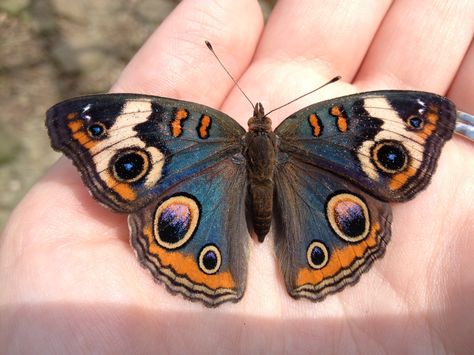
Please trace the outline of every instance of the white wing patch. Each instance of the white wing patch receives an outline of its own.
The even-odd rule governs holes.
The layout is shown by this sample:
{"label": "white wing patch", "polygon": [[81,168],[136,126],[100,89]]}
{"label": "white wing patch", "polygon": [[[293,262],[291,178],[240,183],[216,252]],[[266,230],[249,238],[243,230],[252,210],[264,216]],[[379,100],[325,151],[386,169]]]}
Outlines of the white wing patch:
{"label": "white wing patch", "polygon": [[385,140],[391,140],[396,141],[402,144],[408,152],[410,161],[409,165],[411,169],[418,170],[423,159],[424,147],[425,139],[416,132],[410,131],[406,129],[406,125],[403,119],[399,116],[397,112],[385,98],[377,97],[372,98],[368,98],[364,100],[364,109],[368,112],[369,116],[379,118],[383,121],[380,132],[371,140],[364,141],[358,150],[358,157],[361,163],[361,168],[368,177],[376,181],[380,181],[380,176],[379,171],[373,163],[371,159],[372,151],[373,147],[379,142]]}
{"label": "white wing patch", "polygon": [[113,125],[108,131],[108,137],[99,141],[90,149],[97,171],[104,182],[109,182],[111,178],[109,170],[110,162],[117,153],[124,149],[134,149],[146,151],[151,158],[150,164],[150,170],[145,179],[145,185],[148,189],[155,185],[162,175],[162,170],[165,159],[164,155],[157,147],[147,147],[145,143],[138,137],[134,128],[138,125],[147,121],[152,109],[150,101],[130,101],[125,103],[121,112]]}

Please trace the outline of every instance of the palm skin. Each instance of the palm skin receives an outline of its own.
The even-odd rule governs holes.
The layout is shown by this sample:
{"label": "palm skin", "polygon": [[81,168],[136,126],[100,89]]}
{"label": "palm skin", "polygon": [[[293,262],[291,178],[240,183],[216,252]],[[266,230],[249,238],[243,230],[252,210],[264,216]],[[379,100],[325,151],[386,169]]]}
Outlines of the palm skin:
{"label": "palm skin", "polygon": [[[230,352],[391,353],[470,352],[474,344],[474,257],[474,225],[471,220],[474,209],[474,145],[458,136],[446,144],[431,184],[413,200],[402,204],[392,204],[394,215],[392,238],[386,253],[357,284],[319,303],[292,300],[286,292],[273,252],[270,237],[262,245],[252,241],[247,290],[241,302],[211,309],[169,294],[163,286],[155,284],[147,272],[140,267],[128,243],[126,216],[113,213],[98,204],[91,198],[71,163],[62,158],[29,193],[13,213],[0,241],[0,343],[6,353],[84,353]],[[222,109],[244,125],[253,111],[206,49],[203,40],[209,40],[249,97],[262,102],[267,111],[315,87],[336,75],[343,75],[343,80],[272,114],[273,128],[292,112],[310,103],[345,94],[376,89],[418,89],[447,95],[464,111],[473,113],[474,71],[474,3],[468,0],[455,2],[405,1],[279,1],[265,27],[256,1],[189,1],[182,2],[135,56],[113,88],[113,92],[139,92],[193,101]]]}

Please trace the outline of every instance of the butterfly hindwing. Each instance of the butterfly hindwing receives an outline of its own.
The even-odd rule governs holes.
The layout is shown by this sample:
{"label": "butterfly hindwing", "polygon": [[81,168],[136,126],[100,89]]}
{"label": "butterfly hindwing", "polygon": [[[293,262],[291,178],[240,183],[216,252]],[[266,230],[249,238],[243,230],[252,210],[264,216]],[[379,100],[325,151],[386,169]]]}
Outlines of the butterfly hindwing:
{"label": "butterfly hindwing", "polygon": [[295,113],[282,122],[274,132],[280,137],[280,150],[348,179],[375,196],[388,201],[403,201],[411,198],[427,185],[436,167],[436,163],[443,145],[452,135],[455,123],[456,111],[454,105],[446,98],[430,93],[411,91],[374,91],[337,98],[311,105]]}
{"label": "butterfly hindwing", "polygon": [[193,177],[174,186],[163,192],[158,201],[130,215],[131,241],[141,263],[150,270],[156,280],[162,281],[172,293],[180,293],[192,300],[199,300],[210,306],[216,306],[222,302],[231,301],[236,302],[243,296],[247,271],[247,250],[249,238],[245,224],[245,195],[240,192],[246,190],[245,164],[235,164],[232,157],[223,160],[217,165],[210,169],[196,173]]}
{"label": "butterfly hindwing", "polygon": [[276,189],[276,215],[275,248],[288,291],[292,297],[298,298],[302,297],[317,301],[323,299],[326,295],[337,292],[347,285],[355,283],[363,271],[367,270],[375,259],[383,255],[386,245],[390,238],[391,209],[389,205],[365,193],[350,183],[333,174],[296,159],[288,159],[280,162],[277,166],[275,177]]}
{"label": "butterfly hindwing", "polygon": [[109,94],[88,96],[64,101],[49,109],[46,122],[53,148],[60,150],[71,158],[80,171],[84,181],[96,199],[118,212],[132,212],[146,205],[172,185],[200,171],[211,167],[227,156],[241,152],[241,139],[245,132],[239,124],[221,112],[199,104],[151,96],[132,94]]}

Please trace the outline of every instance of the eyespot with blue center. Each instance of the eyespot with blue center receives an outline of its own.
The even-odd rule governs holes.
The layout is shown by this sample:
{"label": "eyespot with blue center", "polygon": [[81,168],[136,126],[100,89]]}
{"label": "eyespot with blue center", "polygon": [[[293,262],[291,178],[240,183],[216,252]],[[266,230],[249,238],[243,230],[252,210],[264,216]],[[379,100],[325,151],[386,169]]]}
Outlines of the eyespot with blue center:
{"label": "eyespot with blue center", "polygon": [[359,242],[366,238],[370,230],[370,219],[368,207],[364,201],[357,195],[347,192],[341,192],[333,195],[329,198],[326,207],[326,214],[330,227],[337,236],[348,242]]}
{"label": "eyespot with blue center", "polygon": [[97,123],[90,124],[87,128],[87,132],[90,137],[94,139],[97,139],[102,137],[106,134],[107,130],[103,123],[97,122],[95,122]]}
{"label": "eyespot with blue center", "polygon": [[198,225],[200,214],[200,208],[196,200],[192,196],[176,195],[167,199],[157,206],[154,216],[153,228],[155,240],[159,246],[169,250],[177,249],[185,245],[192,237]]}
{"label": "eyespot with blue center", "polygon": [[424,123],[423,119],[419,116],[410,116],[406,121],[409,126],[415,130],[419,130],[423,128],[424,124]]}
{"label": "eyespot with blue center", "polygon": [[307,256],[307,261],[310,267],[314,269],[320,269],[324,267],[328,263],[329,259],[329,253],[328,249],[324,243],[320,241],[315,240],[310,243],[307,249],[306,258]]}
{"label": "eyespot with blue center", "polygon": [[408,152],[405,148],[400,142],[387,140],[379,142],[372,147],[372,158],[377,168],[379,168],[383,173],[393,174],[405,170],[408,164],[409,158]]}
{"label": "eyespot with blue center", "polygon": [[198,263],[200,270],[207,274],[215,274],[219,269],[221,265],[222,261],[221,253],[216,245],[212,244],[208,244],[202,248],[199,254],[198,259]]}
{"label": "eyespot with blue center", "polygon": [[139,149],[135,150],[132,149],[120,152],[112,160],[112,172],[115,179],[121,182],[131,183],[136,182],[143,178],[147,173],[150,167],[150,161],[149,156],[147,152]]}

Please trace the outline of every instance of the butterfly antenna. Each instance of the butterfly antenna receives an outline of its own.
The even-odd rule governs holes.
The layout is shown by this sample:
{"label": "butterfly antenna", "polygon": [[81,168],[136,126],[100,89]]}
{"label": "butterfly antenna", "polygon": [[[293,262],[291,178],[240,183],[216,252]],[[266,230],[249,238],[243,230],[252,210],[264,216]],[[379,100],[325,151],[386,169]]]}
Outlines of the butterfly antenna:
{"label": "butterfly antenna", "polygon": [[237,87],[244,96],[250,103],[251,104],[253,109],[255,109],[255,106],[249,98],[242,89],[237,82],[226,68],[217,55],[214,50],[210,42],[206,40],[205,43],[207,47],[215,57],[221,66],[225,71]]}
{"label": "butterfly antenna", "polygon": [[268,115],[271,113],[284,107],[291,104],[296,101],[304,97],[313,93],[318,90],[322,89],[322,88],[339,80],[343,77],[340,76],[336,76],[324,84],[318,87],[313,90],[302,95],[278,107],[267,112],[266,115]]}

